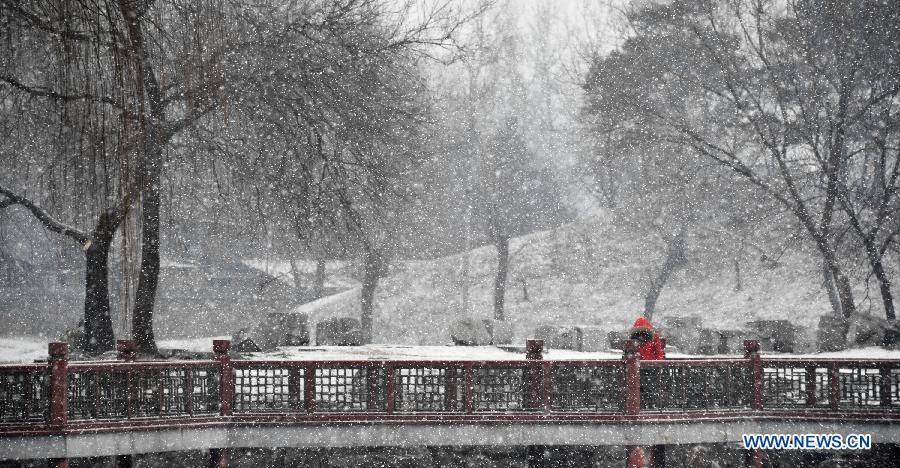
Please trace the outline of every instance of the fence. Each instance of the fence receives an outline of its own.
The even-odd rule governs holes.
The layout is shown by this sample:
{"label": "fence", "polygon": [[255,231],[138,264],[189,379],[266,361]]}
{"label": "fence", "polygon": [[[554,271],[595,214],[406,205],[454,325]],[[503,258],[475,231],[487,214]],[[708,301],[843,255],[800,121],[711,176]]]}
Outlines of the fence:
{"label": "fence", "polygon": [[122,342],[119,361],[68,362],[66,344],[50,343],[48,364],[0,365],[0,434],[94,430],[114,430],[143,425],[158,427],[192,423],[291,421],[299,423],[329,421],[438,421],[442,422],[556,420],[649,420],[679,417],[744,417],[756,415],[850,417],[897,417],[900,413],[900,360],[863,360],[760,357],[758,342],[747,342],[745,358],[678,359],[639,362],[634,344],[628,341],[623,359],[589,360],[543,360],[541,342],[529,341],[529,354],[523,359],[499,361],[394,361],[390,360],[306,361],[231,360],[228,341],[214,341],[215,359],[190,361],[134,361],[131,343]]}

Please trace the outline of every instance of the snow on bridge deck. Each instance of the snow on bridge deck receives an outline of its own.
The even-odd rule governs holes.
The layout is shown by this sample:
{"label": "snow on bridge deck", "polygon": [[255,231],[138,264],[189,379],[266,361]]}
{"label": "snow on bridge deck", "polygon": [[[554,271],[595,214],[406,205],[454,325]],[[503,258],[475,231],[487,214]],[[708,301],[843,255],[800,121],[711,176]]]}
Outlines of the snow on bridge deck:
{"label": "snow on bridge deck", "polygon": [[[509,351],[492,346],[435,346],[375,344],[355,347],[333,346],[282,347],[270,352],[244,353],[247,358],[265,360],[355,360],[359,359],[376,360],[469,360],[473,361],[490,360],[507,360],[524,359],[524,348],[509,347]],[[31,337],[0,337],[0,363],[28,363],[47,358],[47,340]],[[777,356],[798,358],[889,359],[900,359],[900,350],[888,350],[877,346],[835,352],[806,354],[771,354]],[[158,342],[160,349],[177,349],[195,352],[210,352],[213,339],[230,339],[229,335],[213,337],[164,339]],[[585,352],[557,349],[544,350],[545,359],[577,360],[590,359],[617,359],[621,357],[621,351],[595,352]],[[667,353],[668,358],[693,358],[704,359],[712,356],[675,353]],[[715,355],[715,357],[742,357],[738,355]]]}

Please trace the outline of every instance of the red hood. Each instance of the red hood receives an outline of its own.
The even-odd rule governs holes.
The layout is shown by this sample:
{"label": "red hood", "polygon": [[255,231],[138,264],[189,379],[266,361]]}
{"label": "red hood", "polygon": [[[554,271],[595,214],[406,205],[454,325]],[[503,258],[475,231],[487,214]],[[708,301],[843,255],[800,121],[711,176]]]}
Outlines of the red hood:
{"label": "red hood", "polygon": [[642,316],[641,316],[634,322],[633,327],[636,328],[644,328],[653,329],[653,327],[649,320]]}

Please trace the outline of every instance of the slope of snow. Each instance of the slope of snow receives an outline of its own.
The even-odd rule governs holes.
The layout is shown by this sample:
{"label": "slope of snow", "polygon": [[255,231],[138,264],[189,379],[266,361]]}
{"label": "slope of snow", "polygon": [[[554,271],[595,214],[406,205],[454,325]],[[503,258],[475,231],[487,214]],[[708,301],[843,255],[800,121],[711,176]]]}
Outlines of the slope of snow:
{"label": "slope of snow", "polygon": [[[516,343],[520,343],[542,324],[594,324],[609,330],[626,329],[643,308],[643,297],[652,271],[661,265],[664,255],[660,246],[643,243],[644,238],[605,220],[569,224],[555,230],[539,232],[513,239],[510,248],[510,267],[506,298],[506,315],[514,327]],[[664,289],[658,303],[656,321],[665,316],[697,315],[703,318],[704,326],[723,329],[740,329],[748,321],[762,319],[789,319],[811,334],[820,316],[830,312],[828,299],[821,285],[821,267],[814,257],[803,252],[788,252],[780,258],[777,266],[765,265],[749,254],[741,262],[741,291],[735,291],[736,280],[732,255],[709,239],[689,238],[688,267],[676,273]],[[401,268],[381,281],[376,293],[374,336],[376,342],[426,345],[449,344],[448,327],[453,320],[467,317],[490,318],[493,314],[493,280],[495,272],[496,252],[491,245],[470,251],[468,278],[462,276],[463,254],[436,259],[404,262]],[[312,324],[323,317],[342,316],[359,317],[359,288],[295,309],[310,314]],[[462,293],[464,284],[469,287],[470,305],[467,315],[462,309]],[[859,287],[859,298],[867,298],[864,287]]]}

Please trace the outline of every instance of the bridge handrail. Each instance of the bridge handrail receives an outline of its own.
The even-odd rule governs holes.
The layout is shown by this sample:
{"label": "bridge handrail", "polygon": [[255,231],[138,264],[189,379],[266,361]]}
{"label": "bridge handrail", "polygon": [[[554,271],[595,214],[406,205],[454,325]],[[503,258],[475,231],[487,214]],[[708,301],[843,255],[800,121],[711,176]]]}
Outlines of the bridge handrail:
{"label": "bridge handrail", "polygon": [[381,421],[393,418],[437,418],[448,421],[472,419],[506,421],[532,417],[579,418],[669,418],[688,413],[704,417],[788,412],[803,417],[825,411],[835,414],[840,411],[900,418],[900,360],[760,356],[757,342],[748,342],[745,358],[686,358],[640,361],[633,342],[627,342],[622,359],[544,359],[540,343],[529,343],[529,354],[523,359],[486,360],[368,359],[332,360],[230,359],[228,341],[215,340],[215,359],[136,362],[133,343],[121,342],[119,361],[68,361],[66,345],[51,342],[48,363],[0,365],[0,434],[14,432],[25,425],[55,432],[78,427],[109,428],[124,427],[129,420],[140,424],[165,425],[187,420],[198,422],[282,418],[307,421]]}

